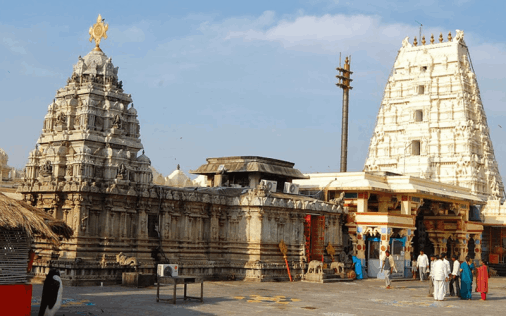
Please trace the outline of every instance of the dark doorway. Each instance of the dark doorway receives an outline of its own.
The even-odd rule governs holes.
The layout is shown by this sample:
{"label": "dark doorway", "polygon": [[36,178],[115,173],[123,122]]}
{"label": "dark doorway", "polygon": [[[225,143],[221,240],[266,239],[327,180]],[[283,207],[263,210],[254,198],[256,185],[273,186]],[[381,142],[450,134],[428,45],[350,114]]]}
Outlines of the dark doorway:
{"label": "dark doorway", "polygon": [[434,246],[428,237],[424,223],[423,219],[424,219],[423,211],[421,209],[417,216],[416,221],[416,228],[412,242],[413,248],[413,252],[415,259],[416,259],[420,251],[423,250],[425,254],[429,255],[434,253]]}
{"label": "dark doorway", "polygon": [[305,218],[304,226],[305,244],[306,254],[307,258],[307,262],[314,260],[319,260],[323,261],[324,249],[324,238],[325,220],[325,216],[313,215],[308,214]]}
{"label": "dark doorway", "polygon": [[446,249],[448,250],[446,251],[448,259],[452,258],[451,257],[454,253],[455,242],[454,241],[450,236],[447,240]]}
{"label": "dark doorway", "polygon": [[468,244],[468,256],[472,259],[476,258],[475,257],[475,242],[473,238],[470,238]]}

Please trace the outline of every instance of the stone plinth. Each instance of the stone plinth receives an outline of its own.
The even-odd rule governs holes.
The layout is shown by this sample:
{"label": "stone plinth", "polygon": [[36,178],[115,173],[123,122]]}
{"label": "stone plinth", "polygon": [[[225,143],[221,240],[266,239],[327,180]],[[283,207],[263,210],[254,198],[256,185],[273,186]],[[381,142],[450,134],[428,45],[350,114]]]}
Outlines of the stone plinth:
{"label": "stone plinth", "polygon": [[141,288],[139,287],[144,287],[153,286],[156,280],[156,275],[152,274],[143,274],[135,272],[126,272],[122,273],[122,284],[123,286],[134,287]]}

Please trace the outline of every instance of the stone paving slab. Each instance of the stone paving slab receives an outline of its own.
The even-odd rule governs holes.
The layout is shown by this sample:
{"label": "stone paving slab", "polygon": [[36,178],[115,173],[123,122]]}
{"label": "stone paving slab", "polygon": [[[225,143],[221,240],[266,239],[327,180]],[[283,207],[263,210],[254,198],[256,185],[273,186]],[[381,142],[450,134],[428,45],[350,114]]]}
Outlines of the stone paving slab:
{"label": "stone paving slab", "polygon": [[[442,302],[435,302],[428,294],[428,282],[410,281],[393,282],[393,289],[385,289],[383,280],[371,279],[346,283],[317,284],[298,282],[272,282],[258,283],[238,281],[218,282],[204,282],[204,302],[178,300],[176,305],[165,302],[156,303],[156,287],[138,289],[119,286],[89,287],[64,287],[64,303],[56,316],[86,315],[90,316],[143,315],[301,315],[324,315],[328,316],[361,315],[425,315],[429,314],[492,315],[503,315],[506,304],[506,278],[491,278],[489,288],[488,301],[479,301],[479,293],[473,293],[473,300],[466,301],[451,297]],[[32,316],[37,315],[43,285],[33,284]],[[162,298],[169,298],[172,293],[172,287],[165,285],[160,289]],[[199,296],[200,285],[188,285],[188,295]],[[178,298],[183,296],[182,285],[178,290]]]}

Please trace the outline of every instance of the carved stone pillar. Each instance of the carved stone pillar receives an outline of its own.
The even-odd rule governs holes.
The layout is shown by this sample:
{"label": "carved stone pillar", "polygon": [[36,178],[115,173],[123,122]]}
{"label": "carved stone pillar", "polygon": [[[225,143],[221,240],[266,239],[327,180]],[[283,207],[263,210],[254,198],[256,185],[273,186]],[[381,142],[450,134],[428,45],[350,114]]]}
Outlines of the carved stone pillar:
{"label": "carved stone pillar", "polygon": [[463,233],[456,234],[455,250],[458,254],[458,260],[461,261],[465,261],[465,257],[467,256],[468,250],[468,238],[466,238],[466,234],[464,233]]}
{"label": "carved stone pillar", "polygon": [[103,214],[104,219],[102,223],[101,222],[102,229],[101,229],[103,237],[110,237],[110,228],[109,228],[111,224],[110,222],[111,220],[110,218],[111,208],[107,207],[105,207]]}
{"label": "carved stone pillar", "polygon": [[203,239],[203,234],[204,230],[203,223],[203,219],[202,217],[198,217],[197,220],[197,239],[198,241],[202,241]]}
{"label": "carved stone pillar", "polygon": [[80,208],[79,206],[75,206],[72,210],[72,213],[71,226],[74,232],[73,237],[77,237],[81,236],[80,229]]}
{"label": "carved stone pillar", "polygon": [[119,223],[119,216],[118,212],[114,211],[111,211],[109,214],[110,218],[109,227],[109,236],[116,239],[119,239],[118,227]]}
{"label": "carved stone pillar", "polygon": [[80,220],[80,229],[83,237],[84,236],[89,236],[89,232],[90,216],[89,211],[87,206],[80,206],[81,211]]}
{"label": "carved stone pillar", "polygon": [[179,240],[178,222],[179,220],[178,215],[171,215],[171,226],[172,228],[169,234],[171,240]]}
{"label": "carved stone pillar", "polygon": [[124,239],[126,237],[127,221],[126,223],[127,214],[125,212],[121,212],[120,218],[121,217],[120,235],[121,239]]}
{"label": "carved stone pillar", "polygon": [[[248,210],[246,213],[245,217],[246,221],[246,241],[249,242],[250,240],[251,222],[251,220],[252,216],[250,211]],[[292,222],[293,224],[293,219]]]}
{"label": "carved stone pillar", "polygon": [[163,233],[162,235],[164,240],[169,240],[170,238],[171,225],[172,225],[171,221],[171,217],[168,211],[165,211],[163,214]]}
{"label": "carved stone pillar", "polygon": [[195,222],[195,217],[187,216],[186,217],[186,221],[185,240],[188,241],[195,241],[196,239],[196,233],[194,228]]}
{"label": "carved stone pillar", "polygon": [[381,235],[380,258],[384,258],[386,255],[385,253],[388,249],[390,252],[390,238],[393,232],[392,229],[393,228],[383,227],[380,229]]}
{"label": "carved stone pillar", "polygon": [[471,237],[473,237],[475,244],[474,255],[475,253],[474,260],[480,260],[482,259],[481,255],[482,251],[482,245],[481,234],[475,234]]}
{"label": "carved stone pillar", "polygon": [[356,254],[357,258],[362,260],[363,263],[365,261],[366,255],[365,235],[358,233],[356,236],[356,244],[355,248],[356,250]]}
{"label": "carved stone pillar", "polygon": [[349,236],[350,240],[351,238],[353,249],[352,253],[357,253],[357,248],[358,236],[359,235],[355,234],[350,233]]}
{"label": "carved stone pillar", "polygon": [[147,229],[147,219],[148,215],[147,215],[145,210],[140,210],[139,213],[139,218],[138,237],[140,239],[146,239],[148,238]]}
{"label": "carved stone pillar", "polygon": [[219,235],[220,225],[219,221],[220,213],[220,209],[218,208],[214,208],[211,213],[210,224],[210,237],[211,241],[216,242],[219,240]]}

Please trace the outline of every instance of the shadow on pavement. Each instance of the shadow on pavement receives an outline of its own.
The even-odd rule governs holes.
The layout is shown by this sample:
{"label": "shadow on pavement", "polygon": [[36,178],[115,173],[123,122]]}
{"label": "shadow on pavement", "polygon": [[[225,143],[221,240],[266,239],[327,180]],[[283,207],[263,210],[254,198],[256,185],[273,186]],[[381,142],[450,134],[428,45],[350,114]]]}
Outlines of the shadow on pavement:
{"label": "shadow on pavement", "polygon": [[[197,300],[183,300],[183,287],[177,289],[177,305],[164,301],[156,302],[156,287],[140,288],[140,289],[118,286],[96,287],[76,287],[66,286],[63,291],[63,299],[62,306],[58,311],[55,316],[72,316],[76,315],[87,316],[113,316],[166,315],[176,314],[179,315],[215,315],[210,313],[206,313],[196,310],[206,305],[214,305],[231,299],[216,297],[212,297],[206,298],[206,290],[204,286],[204,303]],[[34,285],[33,287],[31,316],[37,316],[39,311],[42,288],[42,285]],[[166,299],[172,298],[172,287],[164,286],[160,288],[160,299]],[[188,295],[197,296],[197,289],[188,286]],[[198,291],[200,295],[200,286]]]}

